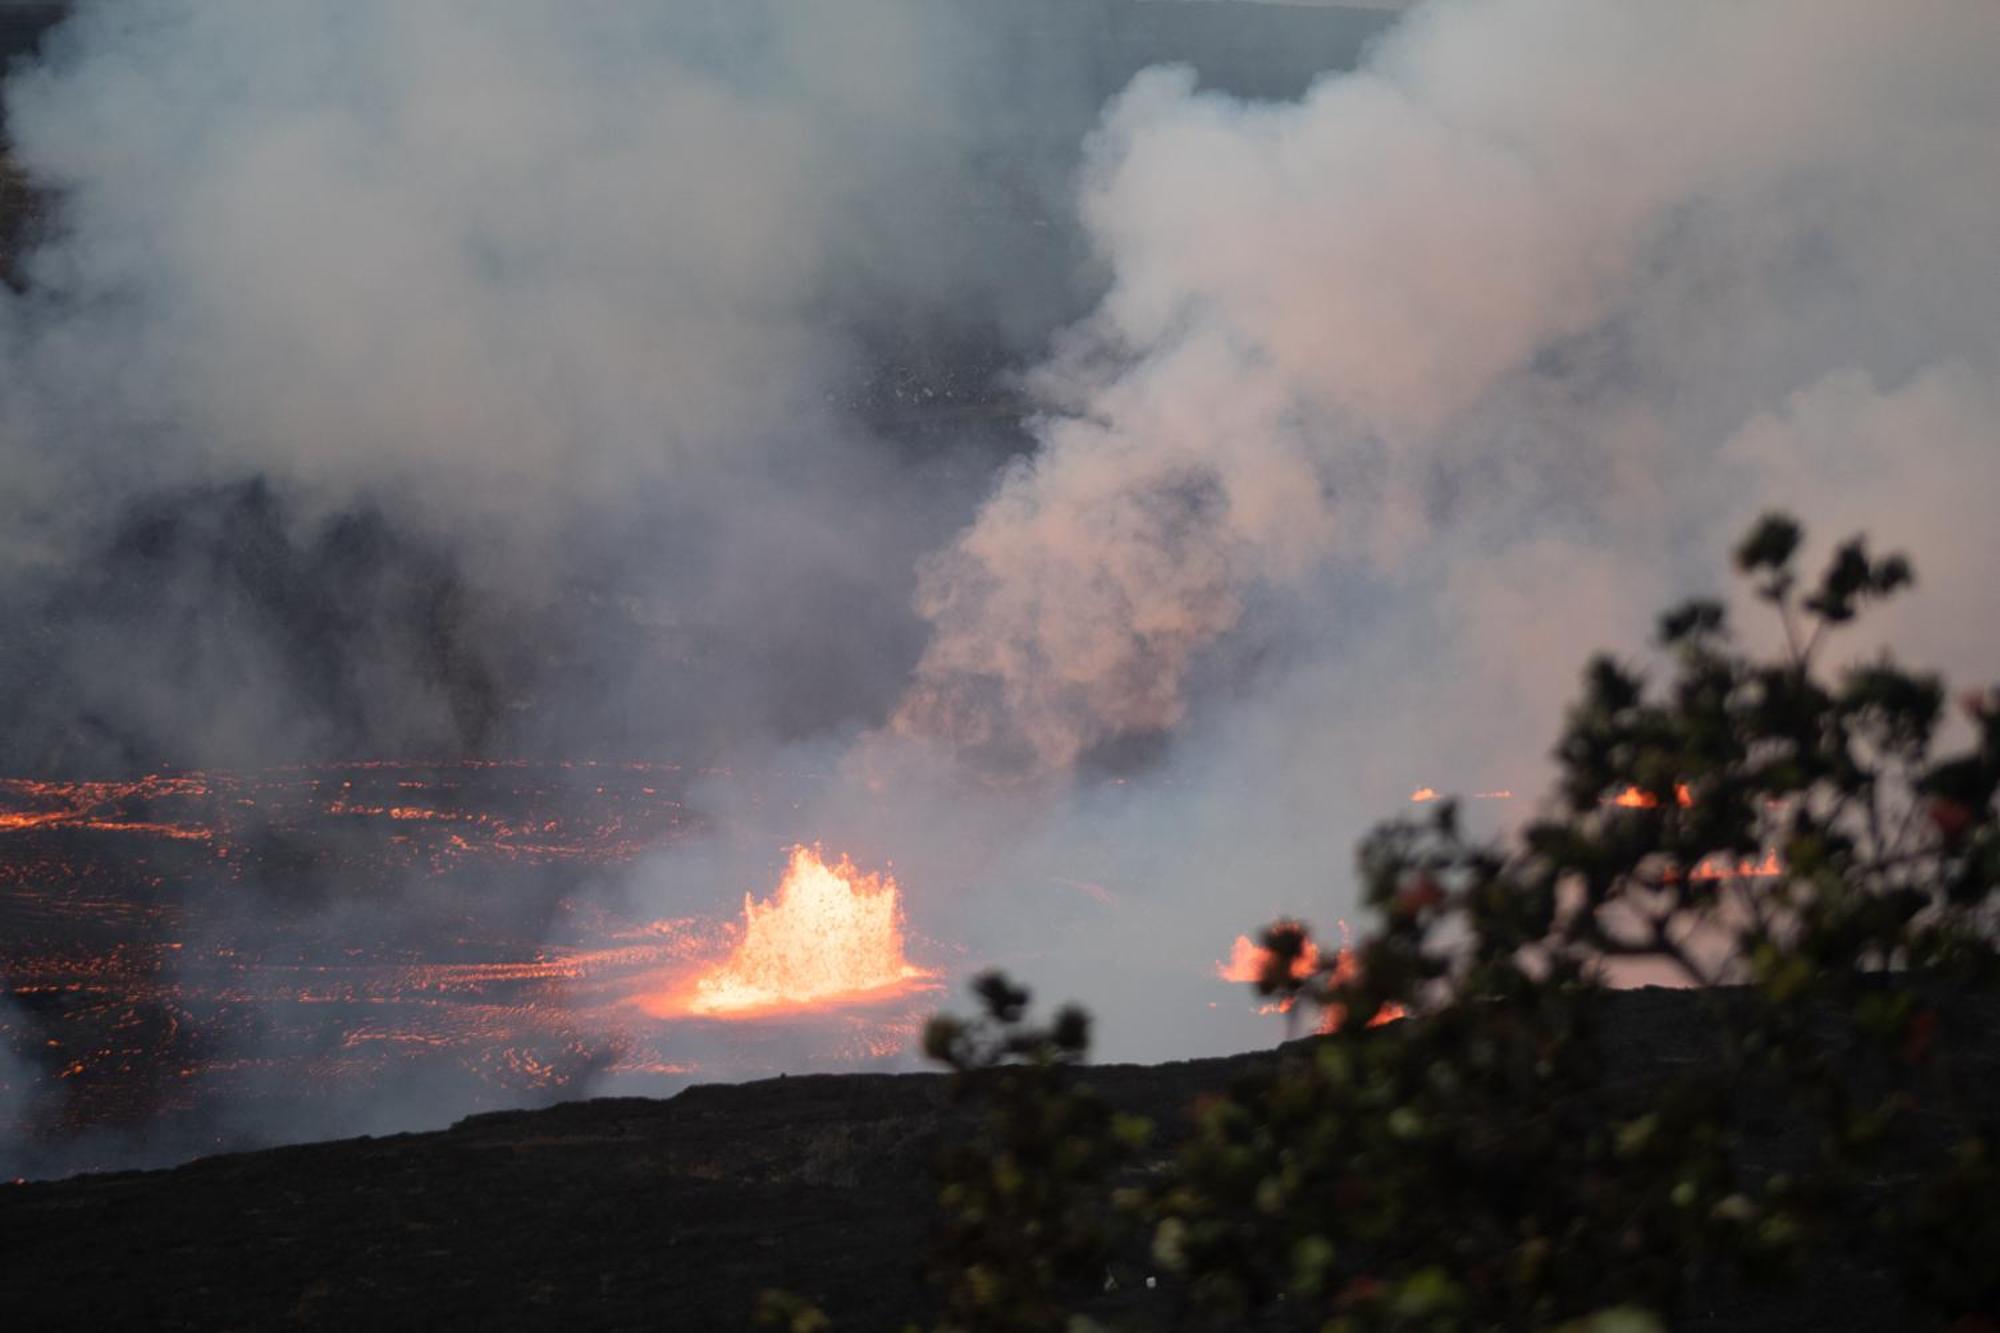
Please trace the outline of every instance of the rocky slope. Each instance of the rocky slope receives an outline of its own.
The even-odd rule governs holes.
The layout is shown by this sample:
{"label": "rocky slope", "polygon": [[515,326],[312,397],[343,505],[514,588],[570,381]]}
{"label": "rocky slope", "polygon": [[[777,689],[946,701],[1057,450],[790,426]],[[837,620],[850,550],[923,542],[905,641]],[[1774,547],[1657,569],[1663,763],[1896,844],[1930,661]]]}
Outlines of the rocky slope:
{"label": "rocky slope", "polygon": [[[607,1099],[471,1118],[444,1132],[320,1144],[214,1158],[169,1170],[0,1187],[0,1283],[12,1327],[33,1329],[459,1327],[710,1329],[743,1327],[758,1290],[780,1284],[815,1298],[847,1329],[897,1328],[927,1311],[919,1266],[931,1197],[927,1168],[935,1143],[965,1124],[943,1077],[918,1074],[803,1077],[692,1089],[670,1100]],[[1863,1329],[1906,1326],[1888,1280],[1868,1255],[1831,1257],[1798,1286],[1768,1292],[1703,1291],[1683,1327],[1704,1330],[1780,1328]],[[1606,1006],[1611,1076],[1635,1100],[1663,1072],[1702,1056],[1704,1023],[1689,992],[1621,992]],[[1194,1099],[1277,1052],[1148,1067],[1095,1066],[1085,1076],[1114,1103],[1154,1118],[1171,1139]],[[2000,1013],[1984,1004],[1957,1016],[1985,1040],[1956,1058],[1988,1115],[2000,1108]],[[1786,1125],[1753,1125],[1766,1160],[1786,1153]]]}

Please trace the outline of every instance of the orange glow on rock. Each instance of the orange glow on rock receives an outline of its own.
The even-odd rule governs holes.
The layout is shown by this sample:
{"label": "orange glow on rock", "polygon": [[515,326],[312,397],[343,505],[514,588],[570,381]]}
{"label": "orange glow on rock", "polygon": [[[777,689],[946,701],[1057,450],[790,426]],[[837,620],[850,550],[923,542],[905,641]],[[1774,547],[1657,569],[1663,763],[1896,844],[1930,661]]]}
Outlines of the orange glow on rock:
{"label": "orange glow on rock", "polygon": [[860,873],[846,857],[829,866],[817,847],[796,846],[775,896],[762,904],[746,893],[742,933],[730,957],[673,991],[641,997],[640,1007],[657,1016],[753,1017],[783,1011],[832,1008],[890,998],[922,985],[934,976],[905,958],[900,894],[893,876]]}

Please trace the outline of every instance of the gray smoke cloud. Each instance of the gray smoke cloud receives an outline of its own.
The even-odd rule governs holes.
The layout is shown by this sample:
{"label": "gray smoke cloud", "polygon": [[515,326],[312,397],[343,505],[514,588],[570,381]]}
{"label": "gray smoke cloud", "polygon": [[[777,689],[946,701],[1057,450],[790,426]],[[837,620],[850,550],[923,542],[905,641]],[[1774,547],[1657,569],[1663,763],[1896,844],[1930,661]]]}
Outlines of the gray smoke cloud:
{"label": "gray smoke cloud", "polygon": [[[0,585],[26,616],[97,601],[72,576],[129,551],[169,570],[150,656],[193,659],[164,699],[101,667],[101,638],[135,633],[126,613],[5,666],[7,676],[78,680],[10,749],[26,763],[164,753],[177,762],[245,762],[298,753],[638,746],[708,753],[882,717],[923,641],[910,605],[916,559],[968,518],[994,462],[1024,448],[1003,375],[1037,357],[1050,331],[1087,311],[1104,279],[1077,222],[1072,186],[1081,141],[1105,96],[1157,55],[1217,50],[1216,76],[1247,93],[1295,92],[1315,70],[1347,60],[1383,20],[1046,0],[865,0],[839,9],[793,0],[573,8],[516,0],[492,5],[83,4],[6,85],[13,156],[53,201],[0,312],[0,455],[9,473]],[[317,595],[354,609],[334,670],[300,682],[288,663],[330,653],[309,634],[244,632]],[[229,555],[259,541],[281,550],[301,586],[264,594]],[[377,585],[414,559],[437,593],[409,608]],[[355,546],[393,569],[375,580],[350,574]],[[97,719],[114,741],[78,739],[77,715]],[[156,511],[177,542],[133,535]],[[442,638],[452,670],[424,669]]]}
{"label": "gray smoke cloud", "polygon": [[[22,576],[87,560],[133,497],[266,483],[273,539],[311,555],[331,525],[360,512],[435,549],[490,622],[455,625],[500,692],[573,669],[571,659],[527,660],[506,641],[532,626],[606,670],[639,644],[662,656],[756,657],[740,627],[777,624],[821,647],[830,681],[819,700],[785,705],[813,722],[865,705],[911,642],[901,598],[880,577],[933,539],[951,483],[882,447],[857,410],[873,311],[905,308],[1005,357],[1011,310],[953,247],[981,235],[961,218],[889,202],[966,185],[976,138],[933,81],[948,74],[917,45],[959,50],[949,13],[918,30],[904,5],[864,4],[834,24],[818,8],[612,7],[584,17],[533,4],[458,6],[85,5],[8,86],[16,156],[56,200],[49,238],[24,260],[25,294],[4,303],[0,342],[14,386],[5,407],[12,565]],[[310,726],[269,728],[273,716],[324,711],[309,691],[257,689],[296,645],[227,634],[252,665],[229,684],[248,694],[191,708],[198,724],[175,729],[162,705],[136,723],[184,762],[296,749],[322,740]],[[464,740],[395,648],[350,650],[363,697],[403,699],[358,729],[360,742],[412,748]],[[714,667],[697,684],[720,714],[746,729],[774,726],[774,712]],[[535,719],[563,731],[584,688],[558,678]],[[660,662],[604,683],[626,703],[667,684]],[[1060,276],[1006,288],[1021,307],[1058,299]],[[764,665],[764,693],[811,688]],[[187,600],[219,601],[197,571]]]}

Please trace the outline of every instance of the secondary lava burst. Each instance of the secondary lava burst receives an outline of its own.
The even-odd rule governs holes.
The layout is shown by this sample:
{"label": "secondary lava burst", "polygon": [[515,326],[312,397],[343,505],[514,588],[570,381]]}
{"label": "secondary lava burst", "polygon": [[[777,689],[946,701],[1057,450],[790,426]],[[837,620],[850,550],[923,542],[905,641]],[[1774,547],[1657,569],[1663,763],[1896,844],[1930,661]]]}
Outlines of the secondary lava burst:
{"label": "secondary lava burst", "polygon": [[782,1012],[868,1004],[933,987],[936,973],[912,965],[905,955],[900,893],[893,876],[860,873],[846,856],[829,865],[818,847],[796,846],[774,898],[762,904],[746,893],[741,935],[729,956],[688,983],[640,998],[640,1007],[657,1016],[755,1017]]}
{"label": "secondary lava burst", "polygon": [[[1275,971],[1277,961],[1271,950],[1240,934],[1234,942],[1229,959],[1214,964],[1215,975],[1225,982],[1256,984]],[[1336,922],[1343,941],[1334,958],[1332,980],[1338,984],[1354,980],[1360,967],[1354,955],[1349,927],[1343,919]],[[1316,944],[1307,937],[1300,952],[1290,961],[1289,974],[1295,980],[1304,980],[1320,968],[1322,957]],[[1336,1004],[1323,1009],[1316,1030],[1322,1033],[1336,1032],[1345,1020],[1344,1010]],[[1367,1026],[1376,1028],[1408,1016],[1401,1005],[1389,1005],[1371,1017]],[[1292,998],[1262,1003],[1257,1006],[1258,1014],[1290,1014],[1295,1002]]]}

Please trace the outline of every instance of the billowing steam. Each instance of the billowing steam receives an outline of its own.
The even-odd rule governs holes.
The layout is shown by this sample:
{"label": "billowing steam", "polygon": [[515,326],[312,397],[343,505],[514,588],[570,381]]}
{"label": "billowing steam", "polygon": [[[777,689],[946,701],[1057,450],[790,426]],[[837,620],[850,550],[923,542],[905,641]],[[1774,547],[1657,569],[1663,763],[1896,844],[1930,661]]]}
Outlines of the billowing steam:
{"label": "billowing steam", "polygon": [[54,201],[0,306],[0,466],[6,466],[0,612],[37,630],[0,647],[19,722],[0,747],[17,770],[250,762],[422,751],[727,760],[735,776],[691,797],[716,829],[617,886],[634,900],[724,917],[799,842],[896,869],[912,940],[946,941],[1093,1006],[1111,1056],[1179,1056],[1270,1037],[1211,963],[1261,920],[1354,915],[1346,868],[1355,835],[1418,789],[1521,793],[1479,807],[1504,820],[1539,788],[1547,739],[1587,651],[1640,643],[1665,600],[1718,587],[1726,542],[1762,506],[1795,508],[1823,543],[1861,526],[1915,557],[1921,589],[1884,629],[1963,679],[1993,676],[2000,442],[2000,12],[1984,0],[1434,0],[1404,12],[1070,0],[692,0],[672,5],[163,3],[86,5],[6,87],[13,152]]}
{"label": "billowing steam", "polygon": [[[1007,470],[974,525],[926,567],[918,604],[935,628],[899,722],[1010,758],[1059,768],[1116,738],[1174,728],[1190,709],[1190,676],[1242,623],[1252,595],[1277,588],[1301,618],[1330,611],[1313,585],[1330,572],[1403,583],[1447,545],[1446,604],[1479,625],[1466,646],[1491,663],[1527,648],[1535,674],[1559,660],[1520,598],[1523,577],[1565,601],[1594,595],[1602,561],[1666,564],[1684,541],[1741,520],[1746,501],[1787,501],[1818,517],[1830,486],[1852,497],[1829,522],[1870,517],[1886,538],[1919,538],[1917,497],[1861,490],[1892,475],[1946,494],[1995,466],[1991,392],[2000,283],[1979,256],[2000,232],[2000,98],[1980,71],[2000,47],[2000,20],[1989,6],[1795,3],[1658,5],[1524,1],[1430,6],[1409,18],[1356,75],[1325,80],[1298,104],[1250,105],[1196,90],[1189,70],[1147,72],[1105,114],[1084,184],[1083,213],[1114,277],[1105,302],[1037,382],[1046,403],[1035,453]],[[1607,632],[1601,616],[1568,617],[1582,636]]]}

